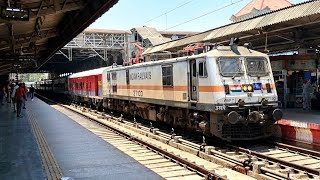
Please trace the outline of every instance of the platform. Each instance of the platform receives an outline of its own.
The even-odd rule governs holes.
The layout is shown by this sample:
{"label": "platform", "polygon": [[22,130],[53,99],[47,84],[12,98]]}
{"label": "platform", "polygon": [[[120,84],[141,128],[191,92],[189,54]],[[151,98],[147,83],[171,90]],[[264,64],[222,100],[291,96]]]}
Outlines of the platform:
{"label": "platform", "polygon": [[135,160],[112,146],[78,124],[35,97],[35,101],[27,101],[27,109],[23,111],[23,118],[17,118],[8,105],[0,106],[0,126],[1,130],[0,155],[0,180],[11,179],[54,179],[59,176],[70,177],[76,179],[162,179],[162,178],[139,163]]}
{"label": "platform", "polygon": [[24,110],[22,113],[24,117],[18,119],[9,104],[5,103],[5,105],[0,106],[0,179],[4,180],[9,179],[45,179],[46,176],[42,167],[41,160],[41,156],[36,142],[32,132],[30,124],[27,119]]}
{"label": "platform", "polygon": [[297,109],[283,109],[284,115],[283,120],[287,120],[301,122],[311,123],[316,124],[320,124],[320,111],[315,110],[307,111],[309,110]]}
{"label": "platform", "polygon": [[320,145],[320,111],[316,111],[316,110],[309,111],[301,109],[283,109],[284,116],[283,119],[277,122],[276,130],[275,136],[278,137],[300,141],[306,143],[318,145]]}

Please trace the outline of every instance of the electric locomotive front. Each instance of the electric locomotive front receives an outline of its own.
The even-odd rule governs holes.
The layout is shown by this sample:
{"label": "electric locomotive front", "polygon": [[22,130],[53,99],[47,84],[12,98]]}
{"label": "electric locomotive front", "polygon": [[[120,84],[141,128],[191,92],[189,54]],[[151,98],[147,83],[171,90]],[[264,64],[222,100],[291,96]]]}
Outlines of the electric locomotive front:
{"label": "electric locomotive front", "polygon": [[226,140],[250,140],[264,138],[270,136],[272,133],[272,127],[274,123],[282,118],[282,111],[278,107],[278,99],[272,72],[269,57],[265,54],[251,50],[244,47],[219,47],[211,56],[214,60],[216,66],[211,66],[211,72],[214,77],[214,86],[223,87],[223,91],[218,92],[213,94],[213,104],[215,104],[215,108],[210,117],[210,129],[212,134]]}

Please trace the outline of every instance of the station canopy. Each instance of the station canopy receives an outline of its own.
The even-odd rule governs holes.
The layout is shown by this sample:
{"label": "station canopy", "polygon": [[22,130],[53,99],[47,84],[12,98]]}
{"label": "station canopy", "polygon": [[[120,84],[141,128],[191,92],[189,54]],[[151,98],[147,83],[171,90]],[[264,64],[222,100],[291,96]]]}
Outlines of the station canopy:
{"label": "station canopy", "polygon": [[194,35],[154,46],[147,49],[142,55],[146,55],[166,51],[175,52],[190,44],[207,42],[214,43],[218,43],[226,45],[230,44],[230,39],[236,37],[240,39],[239,44],[242,45],[245,43],[251,43],[253,49],[263,52],[272,53],[276,53],[297,50],[301,48],[309,48],[311,47],[316,48],[320,47],[320,0],[314,0],[312,1],[308,1],[281,9],[264,14],[245,20],[233,23]]}
{"label": "station canopy", "polygon": [[42,65],[46,63],[56,52],[86,28],[93,22],[119,1],[117,0],[38,0],[0,0],[0,75],[15,71],[22,72],[31,72],[35,70],[41,70]]}

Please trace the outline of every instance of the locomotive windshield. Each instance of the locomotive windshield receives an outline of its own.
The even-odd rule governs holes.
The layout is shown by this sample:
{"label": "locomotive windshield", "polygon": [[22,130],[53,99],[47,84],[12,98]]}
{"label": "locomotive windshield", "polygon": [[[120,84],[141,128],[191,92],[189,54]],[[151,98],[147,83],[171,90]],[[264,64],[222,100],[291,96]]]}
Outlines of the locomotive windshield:
{"label": "locomotive windshield", "polygon": [[253,76],[265,76],[267,75],[266,66],[266,60],[262,58],[246,58],[246,66],[248,75]]}
{"label": "locomotive windshield", "polygon": [[223,58],[219,58],[218,62],[222,76],[228,76],[232,77],[239,76],[243,73],[242,69],[240,65],[240,60],[236,58],[230,58],[232,57],[225,58],[225,57]]}

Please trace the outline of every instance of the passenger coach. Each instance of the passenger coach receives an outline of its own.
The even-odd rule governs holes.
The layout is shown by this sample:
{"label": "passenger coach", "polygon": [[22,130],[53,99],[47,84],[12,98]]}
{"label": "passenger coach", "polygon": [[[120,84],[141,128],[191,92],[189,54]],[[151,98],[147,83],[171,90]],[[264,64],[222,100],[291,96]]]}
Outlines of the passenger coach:
{"label": "passenger coach", "polygon": [[101,68],[82,72],[73,74],[69,76],[68,81],[68,90],[72,100],[79,102],[87,103],[90,105],[101,106],[102,100],[103,99],[102,94],[102,73],[105,69],[109,69],[105,67]]}

